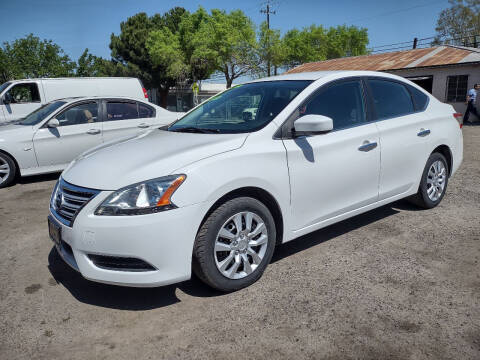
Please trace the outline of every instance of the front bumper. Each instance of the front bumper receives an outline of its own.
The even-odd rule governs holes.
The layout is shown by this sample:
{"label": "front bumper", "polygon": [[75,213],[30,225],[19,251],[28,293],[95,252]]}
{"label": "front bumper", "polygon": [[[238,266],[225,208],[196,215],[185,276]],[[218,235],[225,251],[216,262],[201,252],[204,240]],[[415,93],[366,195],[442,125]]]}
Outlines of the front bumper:
{"label": "front bumper", "polygon": [[[84,207],[78,214],[71,228],[59,221],[51,214],[55,221],[61,228],[61,235],[63,243],[57,247],[58,254],[73,268],[78,271],[87,279],[99,282],[126,286],[143,287],[161,286],[190,279],[193,244],[207,204],[201,203],[153,214],[134,216],[97,216],[93,214],[97,206],[112,192],[101,192]],[[96,266],[88,255],[98,255],[135,258],[142,260],[153,266],[155,270],[143,271],[111,270]]]}

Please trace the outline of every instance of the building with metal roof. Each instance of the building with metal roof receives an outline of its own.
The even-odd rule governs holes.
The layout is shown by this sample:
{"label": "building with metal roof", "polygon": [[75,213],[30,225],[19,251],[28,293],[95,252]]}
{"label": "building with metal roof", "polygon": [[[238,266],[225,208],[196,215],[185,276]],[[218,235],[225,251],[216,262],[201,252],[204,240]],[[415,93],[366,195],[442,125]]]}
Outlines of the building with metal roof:
{"label": "building with metal roof", "polygon": [[476,83],[480,83],[480,49],[450,45],[443,45],[434,47],[360,56],[341,58],[303,64],[291,69],[286,73],[291,74],[305,72],[341,70],[365,70],[389,72],[407,78],[421,86],[440,100],[452,104],[458,112],[464,112],[466,107],[465,102],[467,91]]}

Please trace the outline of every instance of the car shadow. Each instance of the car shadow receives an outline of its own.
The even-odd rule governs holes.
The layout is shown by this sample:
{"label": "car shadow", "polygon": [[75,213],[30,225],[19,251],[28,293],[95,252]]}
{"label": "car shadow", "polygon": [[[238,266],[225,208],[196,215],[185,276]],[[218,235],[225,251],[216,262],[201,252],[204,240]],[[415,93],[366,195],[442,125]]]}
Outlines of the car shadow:
{"label": "car shadow", "polygon": [[135,311],[156,309],[174,304],[180,301],[176,295],[177,288],[187,294],[197,297],[204,297],[219,296],[224,294],[208,287],[195,277],[188,281],[173,285],[151,288],[139,288],[118,286],[99,283],[87,280],[65,263],[60,257],[53,246],[48,257],[48,268],[52,276],[58,284],[62,285],[79,301],[86,304],[121,310],[128,310]]}
{"label": "car shadow", "polygon": [[57,180],[60,176],[61,172],[56,172],[54,173],[50,173],[46,174],[21,177],[17,180],[17,184],[22,184],[22,185],[35,183],[48,181]]}
{"label": "car shadow", "polygon": [[[117,286],[93,282],[85,279],[77,272],[68,266],[60,257],[53,246],[48,257],[48,267],[51,274],[57,283],[62,285],[79,301],[86,304],[115,309],[137,311],[154,309],[172,305],[181,301],[176,295],[177,289],[193,297],[216,297],[226,294],[212,289],[203,283],[193,275],[191,280],[172,285],[153,288],[138,288]],[[276,262],[284,258],[331,240],[351,231],[396,214],[401,210],[410,211],[417,211],[415,207],[404,200],[401,200],[329,226],[284,244],[278,246],[271,261]]]}

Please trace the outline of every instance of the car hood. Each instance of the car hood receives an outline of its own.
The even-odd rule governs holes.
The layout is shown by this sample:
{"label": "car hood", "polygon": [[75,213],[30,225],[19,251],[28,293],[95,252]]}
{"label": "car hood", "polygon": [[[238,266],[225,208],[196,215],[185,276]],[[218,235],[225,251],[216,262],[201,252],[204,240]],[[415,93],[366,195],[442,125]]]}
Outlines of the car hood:
{"label": "car hood", "polygon": [[31,132],[32,134],[32,127],[30,126],[19,125],[10,123],[11,124],[0,124],[0,139],[3,139],[4,141],[16,139],[17,134],[19,135],[23,135],[22,138],[27,134],[30,139],[32,137]]}
{"label": "car hood", "polygon": [[69,165],[62,175],[65,181],[78,186],[102,190],[114,190],[143,181],[168,175],[180,168],[205,158],[224,152],[230,151],[241,147],[248,134],[206,134],[171,132],[157,129],[135,137],[118,140],[93,149],[83,154]]}

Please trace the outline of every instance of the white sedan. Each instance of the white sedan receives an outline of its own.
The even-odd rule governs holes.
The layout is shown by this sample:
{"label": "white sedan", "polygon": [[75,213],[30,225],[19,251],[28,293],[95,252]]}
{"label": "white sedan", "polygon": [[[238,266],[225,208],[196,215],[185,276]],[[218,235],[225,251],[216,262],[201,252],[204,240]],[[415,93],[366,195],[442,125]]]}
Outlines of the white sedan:
{"label": "white sedan", "polygon": [[[189,279],[192,270],[209,285],[223,291],[233,291],[249,285],[258,280],[269,263],[276,246],[321,228],[408,196],[423,208],[431,208],[439,204],[445,194],[449,178],[458,169],[463,157],[462,126],[452,106],[442,103],[413,83],[400,77],[384,73],[348,71],[293,74],[258,80],[227,90],[195,108],[173,124],[139,137],[87,152],[74,161],[63,173],[53,192],[50,205],[49,232],[61,257],[86,278],[99,282],[132,286],[159,286]],[[245,111],[255,115],[244,117]]]}
{"label": "white sedan", "polygon": [[84,97],[57,100],[44,105],[23,119],[12,123],[0,125],[0,189],[14,182],[18,175],[24,176],[61,171],[76,157],[87,150],[117,138],[136,135],[150,129],[168,124],[177,119],[180,114],[168,111],[149,102],[140,100],[121,97],[106,98],[92,97]]}

